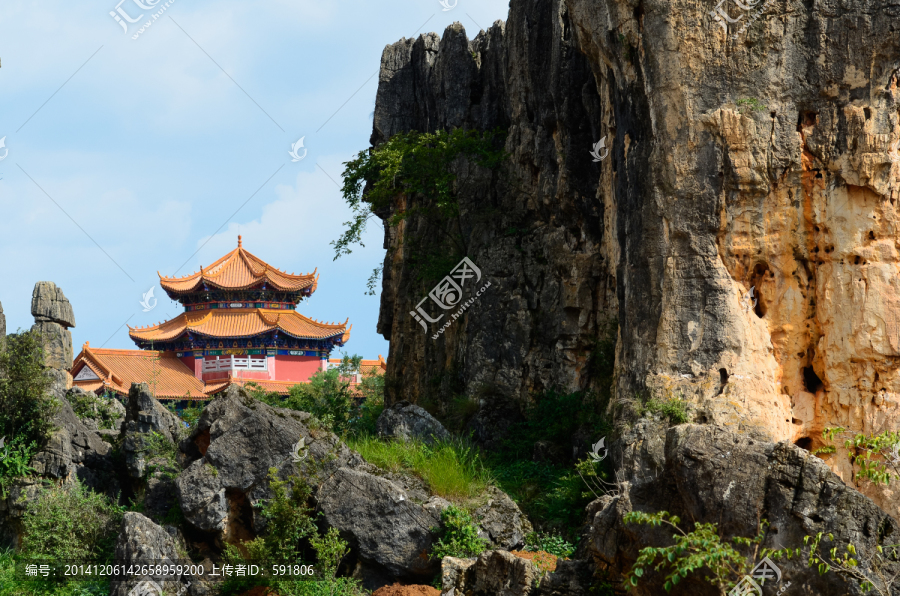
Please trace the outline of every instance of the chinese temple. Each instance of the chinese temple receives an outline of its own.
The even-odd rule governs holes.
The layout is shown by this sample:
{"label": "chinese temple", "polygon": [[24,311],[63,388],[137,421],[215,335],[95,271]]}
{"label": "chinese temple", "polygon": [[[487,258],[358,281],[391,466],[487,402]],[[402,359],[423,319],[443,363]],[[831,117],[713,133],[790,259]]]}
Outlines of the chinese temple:
{"label": "chinese temple", "polygon": [[[150,383],[157,397],[163,399],[203,399],[221,391],[231,384],[256,383],[267,390],[286,393],[291,386],[308,381],[315,372],[333,367],[339,360],[329,360],[332,350],[345,344],[351,335],[346,323],[323,323],[296,312],[297,305],[316,290],[318,279],[316,272],[298,275],[276,269],[244,249],[239,235],[237,248],[198,272],[180,278],[160,276],[160,285],[170,298],[183,306],[184,312],[173,319],[148,327],[129,328],[129,335],[141,350],[95,349],[86,343],[71,368],[74,384],[88,390],[126,394],[132,382]],[[387,366],[380,356],[378,361],[363,361],[359,377],[368,370],[383,373]]]}

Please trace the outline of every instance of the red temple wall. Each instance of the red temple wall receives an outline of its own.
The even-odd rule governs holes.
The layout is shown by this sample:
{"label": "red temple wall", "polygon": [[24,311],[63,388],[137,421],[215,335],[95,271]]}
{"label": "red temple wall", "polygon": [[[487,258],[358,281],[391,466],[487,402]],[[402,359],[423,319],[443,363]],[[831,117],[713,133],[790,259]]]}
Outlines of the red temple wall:
{"label": "red temple wall", "polygon": [[312,375],[317,371],[321,369],[321,361],[318,357],[302,356],[285,356],[279,355],[275,356],[276,366],[276,376],[274,380],[283,381],[307,382]]}

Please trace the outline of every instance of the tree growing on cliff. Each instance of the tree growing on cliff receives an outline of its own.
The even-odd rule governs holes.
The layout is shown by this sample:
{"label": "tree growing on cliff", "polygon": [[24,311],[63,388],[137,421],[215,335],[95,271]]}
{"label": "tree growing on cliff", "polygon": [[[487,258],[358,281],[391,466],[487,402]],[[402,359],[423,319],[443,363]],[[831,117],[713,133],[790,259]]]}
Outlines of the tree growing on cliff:
{"label": "tree growing on cliff", "polygon": [[25,475],[31,471],[28,465],[32,455],[47,441],[54,428],[53,419],[61,404],[49,393],[51,381],[44,367],[42,343],[39,334],[29,331],[7,336],[6,349],[0,351],[0,437],[4,440],[0,452],[0,485],[4,485],[4,479]]}
{"label": "tree growing on cliff", "polygon": [[[424,239],[442,238],[452,250],[428,251],[423,242],[410,238],[405,239],[406,247],[411,250],[410,263],[418,270],[420,279],[426,280],[433,276],[433,270],[440,270],[439,279],[467,252],[467,244],[459,221],[460,211],[455,189],[456,175],[451,165],[459,156],[465,156],[484,168],[497,169],[507,156],[503,149],[506,133],[500,130],[482,131],[457,129],[450,132],[439,130],[432,133],[409,132],[397,134],[380,146],[359,152],[356,158],[344,164],[342,195],[353,213],[340,237],[331,243],[335,250],[335,259],[351,253],[354,245],[364,246],[362,237],[370,220],[379,212],[387,212],[394,207],[396,198],[404,195],[408,198],[385,222],[396,227],[400,222],[413,216],[421,218],[427,229],[421,234]],[[370,296],[374,294],[374,287],[381,270],[379,266],[368,282]],[[409,199],[414,196],[422,197],[414,205]]]}

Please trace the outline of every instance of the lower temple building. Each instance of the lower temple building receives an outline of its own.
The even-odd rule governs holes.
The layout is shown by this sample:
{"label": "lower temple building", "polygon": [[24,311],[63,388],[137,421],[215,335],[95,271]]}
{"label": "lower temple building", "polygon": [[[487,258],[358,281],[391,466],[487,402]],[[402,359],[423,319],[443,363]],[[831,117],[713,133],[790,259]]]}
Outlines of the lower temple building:
{"label": "lower temple building", "polygon": [[[160,285],[170,298],[184,306],[184,312],[175,318],[153,326],[129,329],[129,334],[140,350],[92,349],[87,342],[75,359],[71,370],[74,385],[99,393],[106,391],[126,396],[132,383],[147,382],[158,399],[206,399],[234,384],[255,383],[267,390],[286,394],[291,386],[307,382],[315,372],[339,365],[340,360],[330,358],[332,351],[349,341],[351,328],[345,323],[324,323],[306,317],[296,311],[297,305],[315,291],[318,281],[316,273],[297,275],[276,269],[244,249],[238,235],[238,247],[199,272],[180,278],[160,277]],[[387,364],[380,355],[378,360],[365,360],[350,383],[359,383],[363,374],[383,374]]]}

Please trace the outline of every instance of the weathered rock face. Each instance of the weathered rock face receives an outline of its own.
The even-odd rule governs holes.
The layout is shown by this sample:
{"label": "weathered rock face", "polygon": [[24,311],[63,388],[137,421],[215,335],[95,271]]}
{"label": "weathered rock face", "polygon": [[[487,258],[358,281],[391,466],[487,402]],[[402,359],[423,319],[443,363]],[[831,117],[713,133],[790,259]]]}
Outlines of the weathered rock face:
{"label": "weathered rock face", "polygon": [[[804,536],[833,533],[836,542],[823,543],[826,551],[853,543],[864,559],[879,546],[893,544],[900,535],[900,525],[866,497],[842,482],[821,460],[787,442],[771,443],[709,425],[684,425],[667,430],[660,466],[653,474],[624,483],[618,496],[604,496],[587,508],[591,517],[588,539],[590,553],[599,567],[609,570],[613,581],[620,579],[636,559],[639,548],[670,545],[672,532],[644,525],[622,523],[623,516],[630,511],[655,512],[665,510],[687,520],[716,523],[724,536],[756,536],[761,518],[769,521],[762,547],[777,548],[802,548]],[[816,568],[807,566],[806,556],[778,560],[784,581],[803,588],[808,594],[859,594],[859,589],[832,572],[820,576]],[[699,577],[690,577],[669,593],[691,595],[716,594],[720,593]],[[663,574],[644,576],[635,594],[663,594]],[[884,571],[889,576],[900,570],[900,564],[890,561]],[[659,445],[662,441],[650,441],[650,445]]]}
{"label": "weathered rock face", "polygon": [[442,561],[442,595],[454,594],[480,596],[526,596],[530,594],[537,594],[536,585],[540,572],[531,561],[516,556],[507,551],[497,550],[483,553],[474,559],[459,559],[448,557]]}
{"label": "weathered rock face", "polygon": [[74,356],[71,335],[67,328],[76,326],[72,307],[61,290],[52,282],[38,282],[35,286],[33,293],[31,310],[36,322],[31,330],[41,334],[44,351],[45,366],[61,370],[67,370],[71,368]]}
{"label": "weathered rock face", "polygon": [[328,525],[339,528],[361,559],[378,564],[395,577],[429,576],[435,573],[438,563],[429,556],[434,537],[431,530],[440,526],[440,513],[449,503],[439,498],[433,497],[423,504],[414,503],[402,488],[389,480],[347,468],[341,468],[322,484],[317,494],[319,507]]}
{"label": "weathered rock face", "polygon": [[377,420],[377,433],[384,438],[395,438],[405,440],[415,439],[430,443],[437,441],[450,439],[450,434],[442,424],[421,407],[405,402],[400,402],[384,410]]}
{"label": "weathered rock face", "polygon": [[153,439],[151,433],[158,433],[174,444],[178,444],[183,433],[184,426],[180,420],[155,399],[146,383],[134,384],[130,387],[123,425],[124,431],[124,438],[122,446],[126,467],[130,476],[136,479],[144,477],[150,463],[147,459],[147,449]]}
{"label": "weathered rock face", "polygon": [[72,307],[60,288],[52,282],[37,282],[34,288],[31,306],[31,312],[37,321],[48,321],[55,322],[67,328],[76,326]]}
{"label": "weathered rock face", "polygon": [[[480,269],[481,279],[462,297],[467,301],[488,282],[492,285],[437,340],[431,338],[450,316],[426,299],[431,288],[418,283],[407,240],[424,246],[443,235],[413,215],[397,228],[388,228],[379,331],[392,342],[387,374],[403,381],[388,388],[388,403],[407,399],[413,403],[439,388],[445,407],[451,395],[483,392],[520,399],[530,390],[553,387],[583,388],[591,380],[585,363],[604,322],[615,313],[615,234],[606,198],[598,196],[599,165],[592,165],[588,150],[601,132],[601,102],[588,61],[574,46],[564,9],[556,1],[513,2],[508,24],[497,23],[470,42],[459,23],[448,28],[441,39],[433,33],[387,46],[383,54],[372,141],[376,144],[407,130],[429,131],[457,126],[481,129],[508,128],[509,164],[496,172],[461,158],[452,164],[460,207],[460,228],[469,259]],[[432,317],[444,312],[444,319],[424,330],[410,314],[423,298]],[[397,209],[414,206],[415,197],[398,199]]]}
{"label": "weathered rock face", "polygon": [[[747,11],[734,4],[724,9],[747,30],[725,30],[708,14],[715,6],[684,0],[512,0],[509,20],[467,42],[461,26],[393,44],[384,51],[372,141],[376,144],[405,129],[508,127],[509,163],[501,176],[463,161],[454,165],[467,252],[493,286],[436,341],[408,314],[427,293],[409,282],[410,247],[427,232],[414,218],[388,230],[380,330],[392,342],[388,374],[402,380],[388,398],[413,400],[428,393],[430,380],[447,371],[469,395],[484,384],[501,394],[518,395],[553,384],[580,389],[592,381],[584,359],[605,315],[618,320],[617,392],[621,400],[649,394],[693,400],[703,419],[817,447],[825,425],[872,432],[897,427],[900,414],[900,330],[894,314],[900,299],[897,200],[900,196],[900,138],[897,7],[871,1],[838,5],[766,3]],[[852,476],[841,452],[831,464],[847,480]],[[605,140],[604,160],[593,162],[588,150]],[[888,495],[865,488],[881,504],[893,511]],[[415,205],[417,197],[401,197],[393,211]]]}
{"label": "weathered rock face", "polygon": [[[115,549],[115,557],[118,562],[127,565],[190,565],[190,561],[184,541],[178,537],[174,537],[168,532],[140,513],[128,512],[124,516]],[[111,582],[110,596],[127,596],[140,582],[153,581],[167,594],[180,595],[186,593],[194,580],[191,576],[172,576],[165,580],[158,576],[151,575],[144,577],[134,577],[127,580]],[[152,590],[144,593],[154,593]]]}
{"label": "weathered rock face", "polygon": [[[300,475],[316,489],[322,480],[343,466],[357,466],[364,463],[359,455],[351,451],[332,434],[307,427],[305,422],[311,418],[309,414],[286,409],[274,408],[252,399],[241,388],[232,387],[205,408],[195,430],[182,443],[182,450],[188,453],[186,467],[176,480],[177,495],[186,520],[196,528],[213,534],[222,541],[233,542],[251,538],[266,528],[266,520],[259,513],[256,505],[272,496],[268,482],[269,468],[277,468],[281,477]],[[302,437],[305,443],[298,462],[294,462],[294,447]]]}

